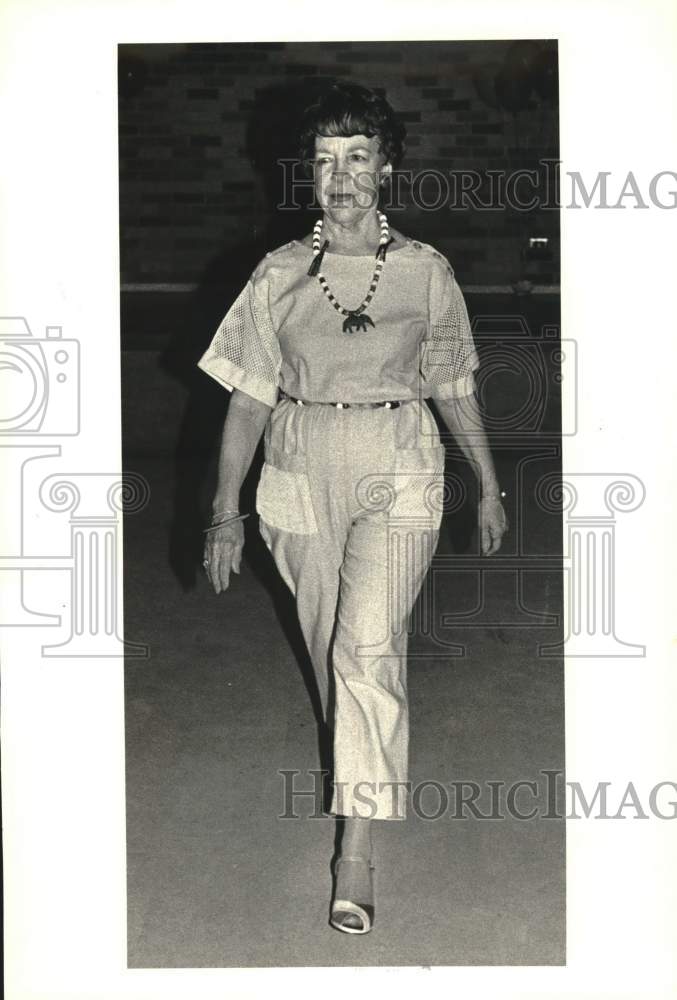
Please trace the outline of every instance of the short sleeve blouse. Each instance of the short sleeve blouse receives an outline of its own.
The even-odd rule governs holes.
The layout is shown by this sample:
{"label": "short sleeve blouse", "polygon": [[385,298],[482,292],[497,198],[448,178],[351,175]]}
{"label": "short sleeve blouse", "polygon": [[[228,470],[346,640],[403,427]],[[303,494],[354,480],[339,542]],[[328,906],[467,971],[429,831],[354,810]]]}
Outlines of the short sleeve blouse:
{"label": "short sleeve blouse", "polygon": [[[449,261],[431,245],[409,240],[401,249],[389,251],[374,297],[365,311],[371,322],[351,333],[343,332],[343,320],[324,293],[317,278],[307,276],[313,252],[301,242],[291,241],[263,258],[218,327],[198,366],[230,391],[236,387],[269,406],[275,407],[279,389],[297,398],[323,402],[361,402],[432,397],[442,400],[470,394],[475,390],[474,372],[479,365],[464,299]],[[366,296],[376,258],[325,253],[321,269],[335,298],[348,309],[355,309]]]}
{"label": "short sleeve blouse", "polygon": [[231,392],[235,387],[273,408],[277,402],[281,359],[280,343],[271,322],[268,296],[269,286],[264,273],[265,269],[259,264],[219,325],[207,350],[198,362],[198,366]]}

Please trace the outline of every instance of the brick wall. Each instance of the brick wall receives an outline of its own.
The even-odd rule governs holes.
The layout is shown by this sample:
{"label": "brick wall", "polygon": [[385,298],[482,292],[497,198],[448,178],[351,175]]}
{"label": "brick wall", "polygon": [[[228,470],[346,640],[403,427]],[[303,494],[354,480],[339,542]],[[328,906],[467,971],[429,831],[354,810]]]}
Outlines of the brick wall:
{"label": "brick wall", "polygon": [[[313,81],[332,75],[382,89],[407,126],[407,151],[401,170],[440,170],[447,176],[461,169],[508,171],[537,167],[540,158],[558,159],[558,101],[532,93],[525,108],[512,113],[496,105],[493,79],[510,49],[510,42],[461,41],[401,43],[325,42],[309,43],[128,45],[119,46],[119,123],[122,283],[237,284],[266,250],[309,232],[318,212],[277,210],[283,189],[277,158],[296,155],[293,126],[297,110],[306,102]],[[406,209],[388,211],[392,224],[409,235],[435,244],[450,257],[462,285],[507,283],[524,277],[547,285],[559,282],[559,213],[553,209],[481,211],[444,205],[431,212],[419,209],[406,197]],[[550,242],[544,256],[526,251],[529,236],[547,236]],[[420,187],[425,200],[433,201],[439,188],[430,180]],[[551,53],[556,43],[544,42],[538,45]]]}

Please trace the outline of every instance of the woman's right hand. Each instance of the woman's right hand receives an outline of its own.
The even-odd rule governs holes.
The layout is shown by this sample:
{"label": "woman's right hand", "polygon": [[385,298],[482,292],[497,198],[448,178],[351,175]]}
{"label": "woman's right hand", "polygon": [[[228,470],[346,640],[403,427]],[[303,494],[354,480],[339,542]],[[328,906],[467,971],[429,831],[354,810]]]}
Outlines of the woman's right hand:
{"label": "woman's right hand", "polygon": [[204,551],[205,571],[217,595],[229,587],[230,571],[240,574],[240,563],[245,539],[243,521],[237,520],[226,524],[221,527],[207,533]]}

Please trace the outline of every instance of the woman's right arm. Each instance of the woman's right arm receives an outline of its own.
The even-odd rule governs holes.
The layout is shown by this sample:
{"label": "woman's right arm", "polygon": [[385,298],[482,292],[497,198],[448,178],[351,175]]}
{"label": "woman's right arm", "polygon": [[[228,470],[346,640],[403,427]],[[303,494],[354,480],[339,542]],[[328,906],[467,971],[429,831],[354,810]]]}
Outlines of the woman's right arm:
{"label": "woman's right arm", "polygon": [[271,412],[271,407],[235,387],[232,394],[222,433],[218,470],[217,486],[212,506],[213,514],[238,508],[241,487],[253,460],[255,452]]}
{"label": "woman's right arm", "polygon": [[[235,387],[232,394],[222,433],[218,467],[217,486],[212,505],[212,512],[215,516],[223,511],[239,509],[240,491],[271,412],[271,407]],[[207,534],[205,544],[204,556],[209,562],[207,574],[217,594],[228,588],[231,569],[239,574],[242,550],[244,543],[243,521],[235,521]]]}

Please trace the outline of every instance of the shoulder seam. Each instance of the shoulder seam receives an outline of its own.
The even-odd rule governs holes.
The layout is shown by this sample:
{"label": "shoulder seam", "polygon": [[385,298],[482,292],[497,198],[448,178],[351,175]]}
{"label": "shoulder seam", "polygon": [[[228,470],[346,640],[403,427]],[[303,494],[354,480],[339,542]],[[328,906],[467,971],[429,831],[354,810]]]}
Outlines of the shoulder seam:
{"label": "shoulder seam", "polygon": [[295,241],[292,240],[266,253],[258,262],[251,273],[250,280],[254,281],[258,278],[263,278],[266,274],[267,267],[274,256],[292,248]]}
{"label": "shoulder seam", "polygon": [[291,240],[286,243],[272,250],[268,251],[265,255],[264,260],[268,259],[273,256],[291,248],[295,244],[295,240]]}
{"label": "shoulder seam", "polygon": [[424,243],[419,241],[419,245],[426,250],[450,273],[452,277],[455,277],[455,272],[453,266],[445,254],[436,249],[434,246],[428,243]]}

